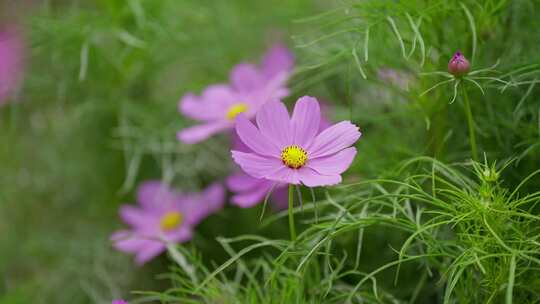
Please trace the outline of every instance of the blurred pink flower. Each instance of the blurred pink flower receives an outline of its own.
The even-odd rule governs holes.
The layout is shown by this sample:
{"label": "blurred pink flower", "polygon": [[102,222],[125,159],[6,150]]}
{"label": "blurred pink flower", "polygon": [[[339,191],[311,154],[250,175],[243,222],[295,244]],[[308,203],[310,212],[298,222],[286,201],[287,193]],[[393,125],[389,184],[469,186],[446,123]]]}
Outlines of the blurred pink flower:
{"label": "blurred pink flower", "polygon": [[0,106],[8,101],[10,96],[17,88],[22,77],[23,65],[23,50],[24,48],[21,34],[13,27],[7,27],[0,30]]}
{"label": "blurred pink flower", "polygon": [[199,97],[190,93],[183,96],[179,103],[179,111],[186,116],[202,123],[182,130],[177,133],[177,138],[185,143],[192,144],[202,141],[217,133],[234,127],[234,119],[241,112],[249,118],[253,117],[259,108],[268,101],[286,97],[289,93],[286,84],[294,64],[294,57],[287,48],[277,43],[265,55],[260,66],[244,63],[236,65],[232,70],[230,76],[230,84],[218,84],[208,86]]}
{"label": "blurred pink flower", "polygon": [[116,299],[118,300],[114,300],[113,299],[112,304],[130,304],[126,301],[121,299]]}
{"label": "blurred pink flower", "polygon": [[194,226],[211,214],[221,209],[224,203],[225,194],[222,185],[215,183],[201,193],[180,194],[173,191],[159,181],[150,181],[143,184],[138,188],[137,199],[139,206],[125,205],[120,208],[120,215],[123,221],[130,226],[131,230],[121,230],[114,233],[111,237],[114,247],[122,252],[134,253],[137,264],[141,265],[155,257],[165,250],[167,243],[182,243],[191,239]]}
{"label": "blurred pink flower", "polygon": [[333,125],[320,132],[320,107],[318,102],[314,97],[304,96],[297,101],[291,119],[284,104],[277,101],[268,102],[257,112],[256,119],[258,128],[254,125],[243,115],[239,115],[236,119],[236,130],[239,137],[242,141],[252,152],[232,151],[232,157],[242,170],[253,177],[266,179],[287,184],[303,184],[309,187],[332,185],[342,182],[341,175],[351,164],[356,154],[356,148],[350,147],[360,138],[361,134],[356,126],[347,120]]}

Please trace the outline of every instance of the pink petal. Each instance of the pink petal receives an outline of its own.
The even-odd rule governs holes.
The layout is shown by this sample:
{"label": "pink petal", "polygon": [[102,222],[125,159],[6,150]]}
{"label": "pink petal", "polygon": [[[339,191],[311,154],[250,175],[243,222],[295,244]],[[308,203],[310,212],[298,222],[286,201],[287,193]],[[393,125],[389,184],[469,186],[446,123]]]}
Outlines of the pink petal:
{"label": "pink petal", "polygon": [[215,119],[218,113],[211,111],[201,111],[202,106],[204,106],[198,97],[193,94],[189,93],[182,97],[178,105],[179,112],[188,117],[197,120],[207,121],[210,120]]}
{"label": "pink petal", "polygon": [[215,183],[207,187],[202,193],[192,193],[177,197],[177,203],[179,207],[179,211],[184,214],[184,221],[190,225],[196,225],[211,214],[214,213],[222,208],[225,202],[225,188],[219,183]]}
{"label": "pink petal", "polygon": [[322,175],[318,173],[312,169],[307,167],[303,167],[298,170],[298,175],[301,182],[305,185],[309,187],[326,186],[334,185],[339,183],[343,180],[340,175]]}
{"label": "pink petal", "polygon": [[280,182],[287,184],[300,184],[300,182],[298,174],[298,170],[289,168],[282,164],[281,163],[281,168],[277,171],[266,175],[263,177],[269,180]]}
{"label": "pink petal", "polygon": [[232,123],[224,120],[225,121],[218,121],[199,125],[191,127],[184,129],[177,133],[177,139],[187,144],[194,144],[204,140],[219,132],[232,127],[233,125]]}
{"label": "pink petal", "polygon": [[8,101],[11,94],[15,92],[18,87],[23,75],[25,49],[22,34],[12,25],[7,25],[6,27],[0,30],[0,106]]}
{"label": "pink petal", "polygon": [[195,120],[206,121],[224,119],[228,108],[232,103],[237,102],[237,96],[229,86],[221,84],[209,85],[202,93],[203,94],[199,97],[189,93],[183,96],[178,106],[181,113]]}
{"label": "pink petal", "polygon": [[288,96],[290,92],[286,85],[288,80],[288,76],[287,72],[282,74],[279,74],[275,76],[268,80],[265,84],[264,90],[260,90],[263,95],[263,101],[274,100],[279,100],[283,98]]}
{"label": "pink petal", "polygon": [[[264,201],[264,199],[270,190],[272,190],[272,201],[274,201],[277,196],[278,202],[282,199],[281,195],[284,189],[283,185],[266,179],[261,179],[252,177],[242,172],[240,172],[229,177],[227,181],[229,189],[234,192],[236,192],[231,199],[232,203],[242,208],[249,208]],[[285,201],[287,200],[286,193],[285,194]]]}
{"label": "pink petal", "polygon": [[292,144],[292,136],[289,117],[287,109],[283,103],[278,101],[270,101],[263,105],[256,115],[256,121],[261,133],[268,139],[271,141],[279,148],[278,155],[284,147]]}
{"label": "pink petal", "polygon": [[273,206],[276,210],[280,210],[287,209],[288,207],[288,191],[287,186],[283,187],[284,186],[275,186],[274,191],[271,196],[271,201],[272,199]]}
{"label": "pink petal", "polygon": [[229,105],[237,101],[237,95],[234,91],[229,85],[223,84],[213,84],[215,85],[210,85],[201,93],[202,104],[199,110],[210,110],[213,112],[221,110],[226,110]]}
{"label": "pink petal", "polygon": [[242,142],[252,150],[257,153],[262,155],[274,157],[279,157],[281,151],[277,148],[275,144],[259,131],[244,115],[240,114],[236,119],[236,131]]}
{"label": "pink petal", "polygon": [[243,152],[253,152],[248,146],[244,144],[236,132],[236,129],[234,129],[231,135],[231,144],[232,150],[235,150]]}
{"label": "pink petal", "polygon": [[299,99],[296,103],[291,121],[292,128],[294,133],[293,140],[294,143],[302,147],[307,147],[313,141],[319,130],[321,115],[319,104],[316,98],[305,96]]}
{"label": "pink petal", "polygon": [[180,228],[173,231],[172,232],[167,234],[166,237],[167,241],[173,243],[183,243],[188,241],[192,239],[193,233],[191,227],[188,225],[182,225]]}
{"label": "pink petal", "polygon": [[136,254],[135,260],[138,265],[142,265],[162,253],[165,249],[166,248],[164,243],[157,241],[151,241],[143,248]]}
{"label": "pink petal", "polygon": [[239,91],[251,91],[259,89],[264,86],[264,80],[261,74],[258,69],[253,64],[242,63],[235,66],[232,71],[230,76],[232,84],[235,89]]}
{"label": "pink petal", "polygon": [[262,187],[256,187],[249,191],[242,192],[238,194],[232,196],[231,201],[234,204],[242,208],[248,208],[252,207],[257,204],[263,202],[264,199],[268,192],[271,188],[271,183],[269,188],[264,186]]}
{"label": "pink petal", "polygon": [[223,206],[225,202],[225,190],[222,184],[216,182],[209,186],[203,191],[202,196],[202,200],[208,207],[210,212],[214,212],[220,210]]}
{"label": "pink petal", "polygon": [[110,237],[110,239],[113,243],[114,242],[130,238],[132,236],[132,232],[129,230],[117,230],[119,231],[115,231]]}
{"label": "pink petal", "polygon": [[352,145],[360,138],[361,134],[359,131],[357,126],[348,121],[342,121],[342,122],[335,124],[321,132],[307,149],[308,154],[310,159],[331,155]]}
{"label": "pink petal", "polygon": [[242,172],[237,172],[227,178],[226,182],[227,186],[231,191],[235,192],[239,192],[248,190],[253,188],[260,184],[262,180],[250,176]]}
{"label": "pink petal", "polygon": [[293,69],[294,63],[294,56],[285,45],[281,44],[276,44],[269,49],[263,58],[262,62],[262,66],[263,72],[266,77],[272,77],[279,73],[288,72]]}
{"label": "pink petal", "polygon": [[124,222],[134,227],[143,227],[153,220],[150,215],[143,210],[129,205],[123,205],[120,209],[120,216]]}
{"label": "pink petal", "polygon": [[111,238],[110,238],[113,243],[113,247],[118,250],[129,253],[135,252],[139,250],[140,248],[144,247],[146,241],[138,238],[134,236],[133,232],[126,230],[121,230],[112,234]]}
{"label": "pink petal", "polygon": [[148,210],[163,210],[164,208],[171,207],[175,199],[175,194],[169,189],[167,185],[157,180],[153,180],[145,182],[138,187],[137,194],[137,200],[140,205],[144,208]]}
{"label": "pink petal", "polygon": [[306,166],[315,170],[320,174],[327,175],[338,175],[342,173],[349,168],[356,154],[356,148],[350,147],[343,150],[337,153],[332,155],[308,160]]}
{"label": "pink petal", "polygon": [[279,170],[284,166],[280,159],[274,158],[265,157],[257,154],[251,153],[247,153],[233,150],[232,153],[233,160],[241,167],[243,171],[252,176],[256,178],[262,178],[275,172]]}

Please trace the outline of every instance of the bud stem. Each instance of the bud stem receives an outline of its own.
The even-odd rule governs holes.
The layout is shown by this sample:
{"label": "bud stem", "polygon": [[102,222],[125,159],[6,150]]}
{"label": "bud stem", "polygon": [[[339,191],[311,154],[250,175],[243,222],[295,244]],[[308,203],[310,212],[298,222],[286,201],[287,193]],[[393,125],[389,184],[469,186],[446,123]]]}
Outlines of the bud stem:
{"label": "bud stem", "polygon": [[469,135],[470,146],[471,148],[472,159],[477,162],[478,160],[477,147],[476,142],[476,138],[474,128],[474,123],[472,113],[468,96],[465,86],[463,86],[463,93],[464,107],[468,125]]}

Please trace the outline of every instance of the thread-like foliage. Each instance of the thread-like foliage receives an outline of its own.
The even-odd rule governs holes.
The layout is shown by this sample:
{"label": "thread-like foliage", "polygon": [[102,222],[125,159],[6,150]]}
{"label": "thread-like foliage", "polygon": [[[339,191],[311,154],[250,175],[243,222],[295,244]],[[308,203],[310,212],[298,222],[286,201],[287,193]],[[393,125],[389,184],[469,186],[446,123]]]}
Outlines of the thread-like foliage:
{"label": "thread-like foliage", "polygon": [[[106,303],[122,295],[132,303],[533,303],[540,302],[539,178],[540,158],[540,40],[534,32],[540,25],[537,0],[335,1],[299,1],[99,0],[95,1],[45,1],[37,4],[18,23],[26,38],[27,54],[26,76],[12,103],[0,109],[0,286],[0,303]],[[275,213],[262,208],[242,209],[229,206],[197,227],[193,241],[178,247],[169,246],[169,259],[161,258],[137,270],[128,256],[113,252],[108,235],[119,227],[118,205],[134,201],[136,185],[147,179],[160,179],[179,191],[194,191],[233,172],[228,136],[218,136],[198,145],[183,145],[174,138],[177,131],[193,124],[177,112],[177,100],[187,92],[199,93],[209,84],[226,82],[232,65],[244,61],[256,62],[267,46],[280,39],[294,50],[296,63],[288,103],[303,95],[316,96],[325,103],[330,120],[350,120],[362,129],[357,156],[340,186],[315,190],[315,199],[303,188],[303,205],[294,209],[299,234],[295,242],[288,241],[287,211]],[[448,61],[458,49],[471,61],[471,73],[458,79],[447,72]]]}
{"label": "thread-like foliage", "polygon": [[[257,236],[247,236],[219,240],[231,257],[223,264],[209,270],[186,252],[203,277],[201,281],[193,282],[180,271],[171,278],[178,287],[166,292],[160,299],[166,303],[184,302],[257,303],[291,303],[354,303],[429,302],[439,299],[444,303],[464,303],[510,302],[523,303],[538,298],[540,290],[536,274],[540,261],[538,237],[540,218],[530,212],[540,203],[540,192],[523,195],[519,188],[507,189],[501,179],[501,167],[477,163],[449,166],[430,158],[423,157],[408,160],[400,170],[405,173],[400,179],[378,179],[339,187],[317,204],[322,214],[315,223],[312,219],[314,208],[295,209],[296,214],[305,218],[303,231],[295,242],[265,239]],[[380,241],[365,237],[365,231],[372,233],[377,230],[384,230],[388,241],[393,240],[391,247],[382,246]],[[387,262],[373,263],[372,254],[387,258]],[[404,284],[412,286],[406,292],[400,287]],[[278,215],[269,221],[282,221]],[[371,247],[381,251],[374,253]]]}

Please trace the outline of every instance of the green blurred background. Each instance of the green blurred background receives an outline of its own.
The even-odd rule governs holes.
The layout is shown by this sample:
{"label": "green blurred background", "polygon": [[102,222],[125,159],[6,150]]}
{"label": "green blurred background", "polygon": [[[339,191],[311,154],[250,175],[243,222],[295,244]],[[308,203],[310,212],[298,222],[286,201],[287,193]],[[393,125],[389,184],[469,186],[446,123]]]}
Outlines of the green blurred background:
{"label": "green blurred background", "polygon": [[[176,109],[179,98],[188,91],[199,92],[208,84],[226,81],[231,66],[242,61],[257,62],[266,48],[276,41],[283,41],[293,48],[299,67],[291,82],[292,93],[287,103],[302,95],[315,95],[331,105],[333,119],[351,119],[360,126],[364,134],[357,147],[360,153],[344,179],[351,182],[370,177],[394,177],[397,163],[418,155],[432,155],[447,163],[462,162],[470,157],[462,102],[449,105],[453,88],[444,86],[428,95],[420,95],[438,80],[419,77],[419,72],[444,71],[449,58],[459,48],[469,55],[472,48],[470,26],[458,1],[368,1],[138,0],[46,1],[16,3],[5,0],[0,8],[16,7],[16,14],[3,17],[18,22],[26,37],[28,59],[25,79],[16,102],[0,109],[0,303],[109,303],[112,298],[127,296],[131,290],[165,290],[171,283],[161,275],[169,270],[165,255],[144,266],[136,268],[130,256],[112,250],[108,235],[122,226],[116,212],[122,203],[132,202],[137,184],[148,179],[164,179],[183,191],[195,191],[216,180],[222,180],[233,167],[229,159],[228,139],[223,135],[195,146],[180,145],[175,138],[176,131],[193,123],[181,118]],[[491,162],[517,159],[504,174],[506,186],[511,189],[540,164],[538,90],[527,91],[529,86],[510,87],[503,95],[496,84],[485,81],[486,97],[472,88],[473,109],[481,150]],[[524,68],[535,73],[516,74],[516,81],[534,79],[538,72],[540,38],[534,30],[540,26],[536,1],[465,1],[475,18],[478,47],[473,69],[490,66],[500,59],[503,73]],[[207,262],[222,263],[227,257],[214,238],[256,232],[272,237],[287,238],[286,224],[260,229],[260,207],[245,211],[231,206],[202,223],[188,248],[197,248]],[[420,67],[418,50],[406,61],[385,16],[394,14],[408,49],[412,43],[405,12],[425,14],[422,29],[426,46],[426,64]],[[365,268],[370,269],[396,256],[389,246],[398,248],[404,235],[383,229],[366,229]],[[393,68],[410,81],[407,91],[376,76],[381,68]],[[372,26],[369,62],[361,61],[368,80],[362,79],[354,56],[362,56],[366,24]],[[412,280],[404,280],[394,294],[410,292]],[[532,178],[523,190],[538,190],[540,180]],[[339,239],[343,247],[353,248],[354,238]],[[418,272],[413,268],[403,271],[405,278],[414,278]],[[393,272],[380,281],[391,282]],[[343,9],[335,16],[336,6]]]}
{"label": "green blurred background", "polygon": [[[0,108],[0,303],[110,303],[111,298],[127,295],[130,290],[162,290],[170,284],[155,277],[167,270],[166,258],[160,258],[143,267],[136,267],[129,256],[113,250],[108,239],[111,232],[122,226],[116,213],[120,203],[133,201],[134,186],[146,179],[172,179],[183,191],[196,190],[212,180],[225,177],[228,167],[222,165],[229,153],[219,148],[226,139],[222,138],[195,148],[176,143],[175,132],[187,124],[176,111],[177,101],[188,90],[199,91],[210,83],[226,81],[232,65],[245,60],[256,61],[271,43],[280,40],[288,41],[293,29],[301,27],[290,21],[317,12],[325,4],[309,1],[176,1],[102,0],[98,1],[41,1],[18,6],[19,24],[27,38],[28,60],[25,81],[18,97],[20,103]],[[220,233],[233,235],[250,230],[251,215],[257,212],[236,210],[218,215],[202,226],[195,241],[199,248],[214,247],[213,237]],[[225,230],[221,227],[232,217],[245,217],[244,225]],[[16,6],[14,2],[6,1],[3,7]]]}

